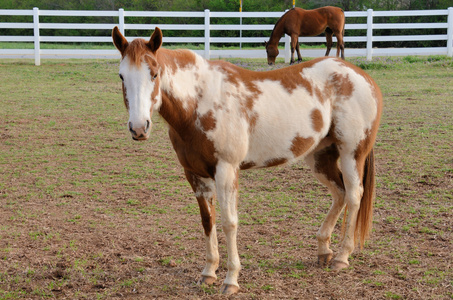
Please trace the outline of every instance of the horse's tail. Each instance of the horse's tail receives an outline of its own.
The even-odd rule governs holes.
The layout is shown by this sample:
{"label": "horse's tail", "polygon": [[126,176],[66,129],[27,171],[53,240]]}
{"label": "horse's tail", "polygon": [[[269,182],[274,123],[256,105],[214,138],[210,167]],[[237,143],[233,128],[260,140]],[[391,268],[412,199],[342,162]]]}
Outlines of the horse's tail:
{"label": "horse's tail", "polygon": [[[362,180],[363,188],[363,193],[357,217],[354,235],[354,238],[356,245],[358,240],[360,240],[360,248],[362,249],[364,245],[366,239],[368,239],[372,226],[373,210],[373,206],[375,190],[375,172],[374,153],[372,148],[365,161],[364,167],[364,171]],[[347,206],[346,206],[344,214],[342,230],[342,235],[344,238],[344,233],[347,211]]]}
{"label": "horse's tail", "polygon": [[365,161],[364,169],[363,182],[363,194],[357,218],[355,233],[354,235],[357,242],[357,238],[361,239],[360,240],[360,248],[363,248],[365,241],[369,236],[372,226],[373,210],[373,206],[375,190],[375,171],[374,152],[372,148]]}

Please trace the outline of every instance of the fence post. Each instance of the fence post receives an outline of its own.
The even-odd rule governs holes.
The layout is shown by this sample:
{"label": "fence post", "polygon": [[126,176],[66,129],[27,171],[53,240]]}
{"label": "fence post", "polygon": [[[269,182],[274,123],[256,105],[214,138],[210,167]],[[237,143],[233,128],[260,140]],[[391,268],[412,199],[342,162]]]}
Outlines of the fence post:
{"label": "fence post", "polygon": [[39,10],[36,6],[33,9],[33,14],[34,42],[34,50],[35,50],[34,54],[35,58],[35,65],[38,66],[40,65],[40,42],[39,23]]}
{"label": "fence post", "polygon": [[372,48],[373,28],[373,11],[372,9],[368,9],[367,12],[367,36],[366,55],[366,59],[369,61],[373,60],[372,59]]}
{"label": "fence post", "polygon": [[290,62],[291,54],[291,43],[290,36],[286,34],[285,35],[285,42],[284,59],[285,63],[289,63]]}
{"label": "fence post", "polygon": [[449,7],[448,10],[448,20],[447,39],[447,56],[452,57],[453,55],[453,7]]}
{"label": "fence post", "polygon": [[204,55],[205,59],[209,60],[210,58],[210,11],[211,10],[207,9],[205,11],[205,43],[204,48],[205,46],[205,51]]}
{"label": "fence post", "polygon": [[120,32],[124,35],[123,36],[125,35],[124,16],[124,10],[125,9],[121,8],[119,10],[119,28]]}

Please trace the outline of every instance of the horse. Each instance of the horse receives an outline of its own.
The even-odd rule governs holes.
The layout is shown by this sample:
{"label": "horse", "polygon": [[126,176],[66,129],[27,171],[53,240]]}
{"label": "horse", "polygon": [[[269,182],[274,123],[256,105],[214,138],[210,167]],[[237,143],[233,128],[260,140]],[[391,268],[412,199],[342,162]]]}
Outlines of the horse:
{"label": "horse", "polygon": [[345,20],[344,11],[337,7],[328,6],[310,10],[306,10],[299,8],[293,8],[286,12],[276,23],[270,37],[269,42],[264,41],[267,54],[268,64],[271,65],[275,64],[275,60],[279,53],[278,44],[283,34],[288,34],[291,38],[291,59],[290,64],[295,63],[294,51],[297,50],[298,62],[302,62],[302,57],[300,53],[299,44],[298,40],[299,36],[316,36],[324,32],[326,33],[327,49],[325,56],[329,55],[332,45],[332,36],[334,33],[337,38],[337,51],[336,56],[339,57],[341,49],[341,58],[344,58],[344,32]]}
{"label": "horse", "polygon": [[[216,273],[219,263],[215,203],[217,197],[220,208],[222,228],[226,236],[228,272],[221,288],[223,294],[233,294],[239,291],[238,279],[240,266],[237,244],[238,214],[237,204],[239,171],[293,163],[304,158],[317,179],[328,187],[333,197],[333,203],[317,234],[319,264],[338,271],[349,266],[348,259],[360,240],[361,247],[368,236],[371,226],[375,179],[374,146],[383,105],[381,91],[372,78],[359,68],[339,58],[320,58],[281,69],[259,72],[244,69],[224,61],[210,61],[189,50],[182,49],[170,50],[162,47],[162,31],[156,27],[149,40],[135,39],[129,43],[116,26],[112,32],[113,43],[121,54],[119,76],[122,81],[123,100],[129,113],[128,128],[133,139],[139,141],[148,140],[152,126],[151,117],[154,111],[158,112],[168,125],[169,137],[199,206],[206,247],[206,262],[198,284],[214,284],[217,279]],[[331,234],[342,210],[348,210],[344,232],[339,252],[335,257],[329,246]]]}

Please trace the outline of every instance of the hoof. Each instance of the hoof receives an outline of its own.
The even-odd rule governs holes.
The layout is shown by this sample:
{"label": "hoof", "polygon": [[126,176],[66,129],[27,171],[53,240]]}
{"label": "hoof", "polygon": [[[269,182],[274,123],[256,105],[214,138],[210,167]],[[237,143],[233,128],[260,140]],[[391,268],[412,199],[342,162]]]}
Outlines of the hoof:
{"label": "hoof", "polygon": [[334,271],[339,271],[341,270],[349,267],[349,263],[342,262],[340,261],[335,260],[332,262],[331,269]]}
{"label": "hoof", "polygon": [[215,283],[216,279],[215,277],[209,276],[203,276],[199,279],[198,284],[199,285],[205,284],[207,285],[211,285]]}
{"label": "hoof", "polygon": [[239,291],[239,287],[234,285],[227,284],[223,284],[221,290],[221,294],[226,295],[230,295],[235,294]]}
{"label": "hoof", "polygon": [[333,255],[332,253],[327,253],[329,254],[318,255],[318,265],[322,267],[326,267],[332,259]]}

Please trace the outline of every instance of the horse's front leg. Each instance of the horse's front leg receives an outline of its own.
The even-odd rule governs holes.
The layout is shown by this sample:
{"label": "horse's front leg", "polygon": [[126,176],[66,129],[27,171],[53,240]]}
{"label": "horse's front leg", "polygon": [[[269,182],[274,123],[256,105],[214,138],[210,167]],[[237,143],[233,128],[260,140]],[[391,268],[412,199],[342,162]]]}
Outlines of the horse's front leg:
{"label": "horse's front leg", "polygon": [[240,268],[240,262],[238,253],[236,240],[237,238],[238,218],[237,207],[238,185],[238,168],[226,162],[220,161],[217,165],[215,179],[218,199],[219,201],[221,212],[222,227],[226,236],[228,259],[227,265],[228,271],[222,289],[222,294],[234,294],[239,290],[238,279]]}
{"label": "horse's front leg", "polygon": [[215,273],[218,267],[219,263],[218,241],[217,238],[215,220],[215,193],[216,193],[214,180],[200,177],[186,170],[185,171],[186,177],[193,189],[199,205],[203,228],[205,233],[206,251],[206,264],[199,281],[199,285],[204,283],[210,285],[216,281],[217,277]]}

